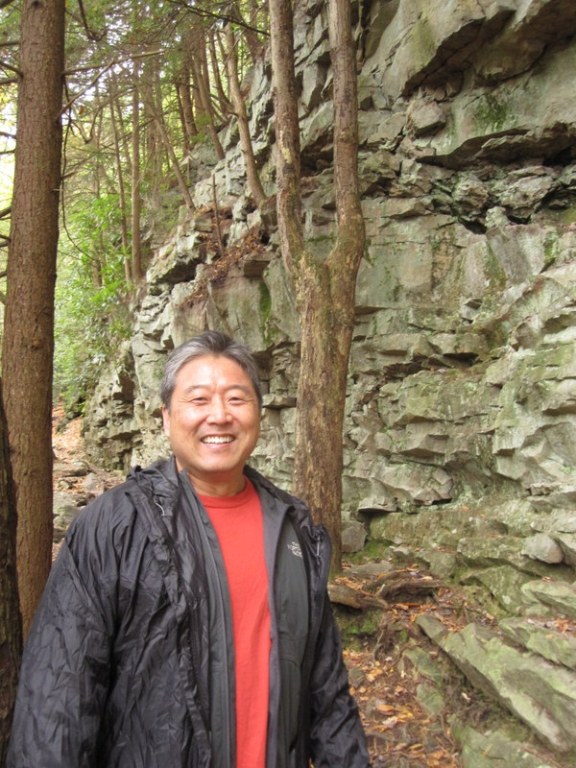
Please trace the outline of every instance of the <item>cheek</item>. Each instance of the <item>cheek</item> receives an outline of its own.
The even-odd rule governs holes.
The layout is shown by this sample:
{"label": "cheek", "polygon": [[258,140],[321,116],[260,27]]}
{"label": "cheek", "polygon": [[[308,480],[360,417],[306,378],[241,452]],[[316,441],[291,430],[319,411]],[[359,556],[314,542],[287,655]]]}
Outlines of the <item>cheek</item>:
{"label": "cheek", "polygon": [[165,413],[163,417],[164,431],[167,436],[176,438],[180,435],[188,435],[196,432],[203,419],[202,415],[191,409],[181,409],[175,408],[169,413]]}

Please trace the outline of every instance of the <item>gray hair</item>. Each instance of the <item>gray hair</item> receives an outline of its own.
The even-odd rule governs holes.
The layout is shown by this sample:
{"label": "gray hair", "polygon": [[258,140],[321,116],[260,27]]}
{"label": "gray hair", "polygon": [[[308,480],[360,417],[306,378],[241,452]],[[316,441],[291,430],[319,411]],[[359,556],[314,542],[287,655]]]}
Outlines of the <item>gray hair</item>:
{"label": "gray hair", "polygon": [[207,356],[225,357],[235,362],[243,369],[250,379],[258,399],[259,406],[262,407],[262,391],[257,366],[251,351],[243,344],[218,331],[209,330],[190,339],[174,349],[170,354],[167,360],[161,384],[160,393],[163,405],[169,410],[178,372],[185,364],[194,359]]}

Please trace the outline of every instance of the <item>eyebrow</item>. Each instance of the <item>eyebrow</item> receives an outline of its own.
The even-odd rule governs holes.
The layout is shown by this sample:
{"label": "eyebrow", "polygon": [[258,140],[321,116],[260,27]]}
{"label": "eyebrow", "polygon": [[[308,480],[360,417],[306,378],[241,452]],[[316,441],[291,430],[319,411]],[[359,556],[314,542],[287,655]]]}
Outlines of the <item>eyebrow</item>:
{"label": "eyebrow", "polygon": [[[233,384],[225,388],[225,394],[233,390],[239,390],[245,393],[255,397],[257,395],[253,391],[251,387],[245,385],[239,384]],[[186,395],[195,392],[193,391],[210,389],[212,385],[208,384],[194,384],[185,388],[182,392]]]}

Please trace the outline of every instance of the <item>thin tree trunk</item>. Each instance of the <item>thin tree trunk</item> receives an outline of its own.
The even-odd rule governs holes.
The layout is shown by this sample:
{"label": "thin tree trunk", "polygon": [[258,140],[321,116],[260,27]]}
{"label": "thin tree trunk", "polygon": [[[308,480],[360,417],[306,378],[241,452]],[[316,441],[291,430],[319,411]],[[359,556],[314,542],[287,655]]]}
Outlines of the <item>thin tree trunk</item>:
{"label": "thin tree trunk", "polygon": [[193,139],[198,133],[198,129],[195,121],[193,103],[191,94],[190,75],[189,65],[186,61],[183,65],[178,86],[179,99],[181,104],[183,120],[186,134],[191,145]]}
{"label": "thin tree trunk", "polygon": [[357,168],[357,98],[355,50],[352,36],[350,0],[329,0],[330,42],[334,82],[334,165],[337,217],[337,236],[335,246],[327,260],[317,259],[304,242],[301,218],[300,173],[296,88],[294,79],[292,13],[290,0],[269,0],[271,23],[272,59],[276,121],[278,186],[277,202],[281,247],[294,283],[301,330],[301,350],[294,466],[294,491],[308,501],[315,518],[323,522],[330,532],[334,547],[333,569],[341,568],[341,519],[343,452],[342,436],[349,356],[354,317],[356,275],[364,251],[365,237],[360,201]]}
{"label": "thin tree trunk", "polygon": [[225,54],[231,95],[234,109],[238,122],[241,149],[244,159],[246,171],[248,189],[257,206],[261,207],[267,198],[261,183],[257,168],[250,134],[248,117],[245,103],[241,91],[238,75],[235,34],[230,23],[225,28],[226,42],[226,49]]}
{"label": "thin tree trunk", "polygon": [[180,74],[174,81],[174,86],[176,94],[177,100],[178,111],[182,133],[184,151],[186,156],[190,155],[192,148],[192,137],[190,127],[189,116],[187,113],[187,106],[185,103],[185,97],[186,85],[182,83],[181,76]]}
{"label": "thin tree trunk", "polygon": [[[96,150],[92,177],[94,188],[94,195],[95,199],[99,199],[101,194],[101,182],[103,171],[101,154],[102,146],[101,138],[102,132],[102,118],[103,112],[100,108],[93,123],[92,134],[92,140]],[[95,234],[95,242],[89,252],[92,275],[92,281],[95,288],[101,288],[103,283],[103,258],[104,250],[103,233],[100,227]],[[95,89],[96,102],[100,100],[99,86],[97,82]]]}
{"label": "thin tree trunk", "polygon": [[21,78],[19,83],[15,175],[7,281],[8,286],[3,341],[3,368],[4,402],[7,421],[18,516],[18,579],[24,634],[27,632],[51,566],[52,531],[52,457],[51,442],[52,376],[54,337],[54,293],[55,289],[62,137],[61,119],[64,60],[65,0],[38,1],[23,3],[21,29]]}
{"label": "thin tree trunk", "polygon": [[257,28],[266,29],[266,4],[261,4],[258,0],[253,0],[248,6],[247,11],[248,19],[246,24],[246,13],[243,14],[237,1],[231,2],[229,11],[230,17],[238,22],[243,36],[249,51],[252,62],[256,62],[262,55],[264,51],[264,46],[262,41],[256,30]]}
{"label": "thin tree trunk", "polygon": [[132,161],[130,143],[128,139],[130,132],[125,124],[124,111],[117,75],[112,72],[112,104],[115,109],[115,121],[118,127],[117,134],[119,138],[119,145],[121,152],[124,165],[127,170],[127,174],[130,175],[132,171]]}
{"label": "thin tree trunk", "polygon": [[232,105],[225,92],[219,67],[215,44],[215,33],[213,29],[211,32],[208,43],[210,52],[210,60],[212,71],[212,78],[216,88],[220,110],[220,114],[223,116],[227,116],[232,110]]}
{"label": "thin tree trunk", "polygon": [[189,52],[194,84],[197,90],[199,106],[206,122],[206,127],[211,137],[218,159],[223,159],[225,154],[218,136],[214,122],[214,113],[210,93],[210,85],[205,45],[205,36],[202,28],[192,28],[189,41]]}
{"label": "thin tree trunk", "polygon": [[139,79],[140,65],[135,59],[134,64],[134,74],[132,108],[132,157],[131,200],[132,204],[131,219],[132,236],[131,241],[131,258],[125,262],[127,283],[137,284],[143,276],[142,261],[141,224],[140,164],[140,96]]}
{"label": "thin tree trunk", "polygon": [[297,87],[294,69],[293,30],[293,14],[290,0],[269,0],[271,24],[271,45],[273,80],[273,91],[277,156],[277,196],[278,222],[282,252],[290,273],[295,273],[304,251],[304,241],[301,217],[300,160],[300,142],[298,122]]}
{"label": "thin tree trunk", "polygon": [[116,114],[116,109],[118,100],[117,91],[117,84],[113,80],[110,104],[110,115],[114,146],[114,153],[117,177],[118,189],[120,208],[121,234],[122,247],[125,260],[129,249],[129,233],[126,192],[121,154],[121,147],[122,137],[117,123]]}
{"label": "thin tree trunk", "polygon": [[189,211],[193,212],[196,208],[189,188],[181,169],[163,119],[163,115],[155,115],[154,119],[157,125],[158,131],[161,139],[167,152],[172,168],[177,179],[178,184],[186,205]]}
{"label": "thin tree trunk", "polygon": [[148,191],[147,196],[153,207],[159,207],[162,192],[163,176],[163,171],[170,160],[157,118],[163,111],[158,57],[147,57],[144,63],[140,85],[142,108],[143,113],[141,122],[145,129],[142,143],[145,150],[145,157],[143,163],[145,170],[143,176],[147,184]]}

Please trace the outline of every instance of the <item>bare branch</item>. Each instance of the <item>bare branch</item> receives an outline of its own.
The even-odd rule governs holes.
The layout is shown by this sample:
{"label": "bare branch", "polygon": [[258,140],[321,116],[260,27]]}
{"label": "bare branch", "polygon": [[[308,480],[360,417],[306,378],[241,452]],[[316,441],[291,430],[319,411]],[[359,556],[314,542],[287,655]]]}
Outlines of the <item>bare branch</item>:
{"label": "bare branch", "polygon": [[[66,113],[81,96],[92,88],[93,88],[103,75],[115,66],[119,65],[126,62],[147,57],[160,55],[163,51],[157,50],[150,52],[146,52],[141,54],[133,55],[124,59],[113,60],[99,70],[92,80],[78,93],[68,100],[61,110],[61,115]],[[89,71],[95,67],[89,67],[82,70],[75,70],[76,72],[81,71]],[[68,72],[64,74],[72,74]]]}
{"label": "bare branch", "polygon": [[172,4],[176,5],[187,10],[196,16],[209,18],[237,25],[254,32],[269,37],[269,31],[256,27],[249,24],[235,14],[228,14],[218,13],[202,8],[191,6],[184,0],[167,0]]}
{"label": "bare branch", "polygon": [[[128,56],[111,60],[108,64],[105,65],[100,74],[103,74],[112,67],[117,66],[121,66],[132,61],[149,57],[162,55],[166,52],[161,49],[154,49],[154,50],[131,54]],[[89,65],[91,66],[80,67],[70,70],[65,70],[63,75],[68,76],[100,69],[100,67],[96,65]],[[97,81],[95,79],[92,84]]]}
{"label": "bare branch", "polygon": [[100,42],[105,36],[105,32],[103,31],[99,33],[90,28],[86,14],[83,0],[78,0],[78,4],[82,21],[83,26],[86,33],[87,38],[91,41],[96,42]]}
{"label": "bare branch", "polygon": [[15,74],[19,77],[22,75],[22,71],[10,63],[4,60],[0,60],[0,67],[6,70]]}

